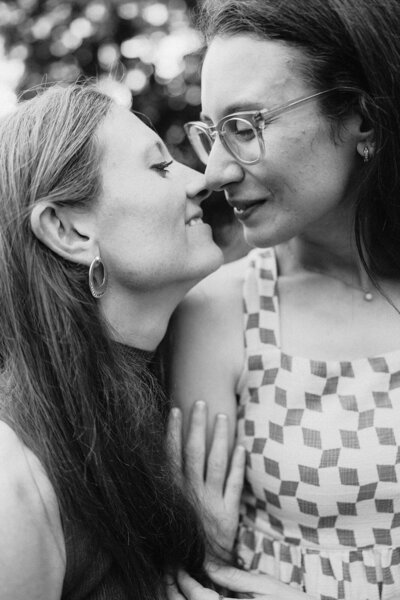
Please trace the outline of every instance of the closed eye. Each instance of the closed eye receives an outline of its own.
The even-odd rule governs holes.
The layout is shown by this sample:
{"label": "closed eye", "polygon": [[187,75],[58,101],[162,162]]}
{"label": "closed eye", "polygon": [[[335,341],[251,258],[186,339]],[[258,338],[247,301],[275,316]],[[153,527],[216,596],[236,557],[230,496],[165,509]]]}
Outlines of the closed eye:
{"label": "closed eye", "polygon": [[169,161],[165,161],[151,165],[153,166],[151,167],[161,172],[165,173],[169,172],[168,169],[168,168],[173,162],[173,160]]}

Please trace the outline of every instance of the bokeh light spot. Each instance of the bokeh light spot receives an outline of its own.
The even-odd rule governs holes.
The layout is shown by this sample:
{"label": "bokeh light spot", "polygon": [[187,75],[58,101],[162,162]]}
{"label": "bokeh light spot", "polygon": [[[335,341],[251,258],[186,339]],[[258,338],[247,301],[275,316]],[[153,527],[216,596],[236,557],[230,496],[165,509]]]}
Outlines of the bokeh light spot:
{"label": "bokeh light spot", "polygon": [[138,94],[144,89],[147,84],[148,79],[145,73],[140,69],[130,69],[127,73],[125,80],[126,84],[132,92],[134,94]]}
{"label": "bokeh light spot", "polygon": [[118,45],[114,44],[104,44],[98,48],[98,58],[100,65],[104,68],[108,68],[114,64],[119,58],[120,54]]}
{"label": "bokeh light spot", "polygon": [[74,82],[78,78],[80,71],[78,66],[74,63],[61,61],[58,61],[51,64],[48,71],[50,79],[56,81],[70,82]]}
{"label": "bokeh light spot", "polygon": [[70,26],[70,30],[73,35],[79,38],[86,38],[91,36],[93,32],[93,26],[91,22],[86,18],[81,17],[73,20]]}
{"label": "bokeh light spot", "polygon": [[121,47],[121,54],[126,58],[131,59],[136,58],[140,58],[144,62],[152,62],[153,58],[153,44],[148,38],[143,35],[138,35],[122,42]]}
{"label": "bokeh light spot", "polygon": [[142,15],[145,20],[150,24],[157,27],[164,25],[168,20],[168,10],[165,4],[159,3],[155,3],[148,6],[144,7]]}
{"label": "bokeh light spot", "polygon": [[86,7],[85,12],[86,17],[91,21],[96,22],[100,22],[105,20],[107,16],[108,12],[107,8],[103,2],[96,1],[92,2]]}
{"label": "bokeh light spot", "polygon": [[167,144],[176,145],[180,144],[184,139],[185,137],[185,133],[182,127],[175,124],[174,124],[169,127],[169,128],[166,133],[166,140]]}
{"label": "bokeh light spot", "polygon": [[51,20],[47,16],[43,16],[34,23],[31,28],[31,32],[34,38],[38,39],[47,39],[50,35],[52,30],[53,24]]}
{"label": "bokeh light spot", "polygon": [[13,90],[12,90],[5,84],[0,83],[0,118],[6,115],[15,110],[17,103],[17,96]]}
{"label": "bokeh light spot", "polygon": [[187,88],[185,95],[185,98],[188,104],[195,106],[197,106],[201,104],[201,91],[200,86],[196,85],[192,85]]}
{"label": "bokeh light spot", "polygon": [[133,19],[137,17],[139,13],[139,8],[137,4],[133,2],[129,2],[121,4],[117,7],[117,14],[118,14],[120,18],[124,19],[129,20]]}

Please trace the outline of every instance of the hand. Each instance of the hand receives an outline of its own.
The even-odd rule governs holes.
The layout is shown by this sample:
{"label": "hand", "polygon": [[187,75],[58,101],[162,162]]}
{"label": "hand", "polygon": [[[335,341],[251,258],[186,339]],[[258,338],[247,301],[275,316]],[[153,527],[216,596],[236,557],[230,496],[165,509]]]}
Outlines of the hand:
{"label": "hand", "polygon": [[[303,600],[312,599],[307,594],[266,574],[258,574],[249,572],[228,566],[217,565],[216,563],[208,563],[207,568],[207,572],[210,578],[216,585],[227,588],[232,591],[239,593],[251,594],[251,596],[260,600]],[[198,600],[204,600],[200,596]],[[191,600],[195,599],[187,597]]]}
{"label": "hand", "polygon": [[178,574],[177,581],[171,576],[166,577],[166,588],[168,600],[220,600],[221,596],[218,592],[204,587],[191,577],[185,571],[180,571]]}
{"label": "hand", "polygon": [[[255,598],[258,600],[311,600],[311,597],[302,592],[267,575],[260,575],[238,570],[232,567],[218,567],[214,565],[209,567],[208,572],[211,578],[218,584],[227,587],[233,591],[240,593],[245,593],[247,597]],[[185,572],[179,571],[176,584],[171,579],[167,586],[167,592],[168,600],[223,600],[234,600],[227,596],[222,596],[215,591],[204,587]]]}
{"label": "hand", "polygon": [[228,436],[228,418],[222,414],[217,415],[216,419],[209,453],[207,458],[206,441],[207,409],[205,402],[196,402],[192,411],[186,443],[182,446],[182,418],[181,411],[175,407],[171,410],[168,428],[169,445],[171,457],[189,490],[193,491],[204,513],[206,533],[211,540],[222,552],[222,557],[227,558],[232,551],[238,524],[240,498],[243,484],[245,463],[245,449],[241,446],[237,446],[234,451],[229,465]]}

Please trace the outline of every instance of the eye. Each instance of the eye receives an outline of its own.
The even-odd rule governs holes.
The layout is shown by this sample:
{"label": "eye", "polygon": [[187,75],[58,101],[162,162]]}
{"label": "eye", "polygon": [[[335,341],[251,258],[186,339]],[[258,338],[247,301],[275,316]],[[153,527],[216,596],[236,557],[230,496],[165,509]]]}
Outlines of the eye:
{"label": "eye", "polygon": [[169,161],[165,161],[158,163],[152,165],[152,168],[163,173],[169,173],[168,168],[173,162],[173,160]]}
{"label": "eye", "polygon": [[236,118],[237,119],[232,119],[225,123],[225,127],[227,132],[237,138],[241,141],[249,141],[253,140],[256,136],[256,132],[250,122],[244,119]]}

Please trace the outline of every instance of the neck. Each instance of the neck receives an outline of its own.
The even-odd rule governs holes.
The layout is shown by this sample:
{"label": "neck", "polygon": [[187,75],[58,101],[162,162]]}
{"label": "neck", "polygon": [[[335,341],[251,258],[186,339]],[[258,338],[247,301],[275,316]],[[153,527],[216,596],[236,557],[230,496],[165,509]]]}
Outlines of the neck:
{"label": "neck", "polygon": [[280,245],[277,250],[281,275],[289,275],[299,273],[303,271],[309,271],[335,278],[352,287],[357,288],[368,294],[372,288],[372,284],[359,255],[352,230],[332,227],[331,232],[323,229],[316,235],[306,235],[294,238]]}
{"label": "neck", "polygon": [[104,316],[110,328],[111,336],[115,341],[144,350],[155,350],[165,335],[170,317],[178,304],[191,286],[188,285],[183,289],[174,284],[173,288],[139,291],[108,289],[101,301],[101,308]]}

